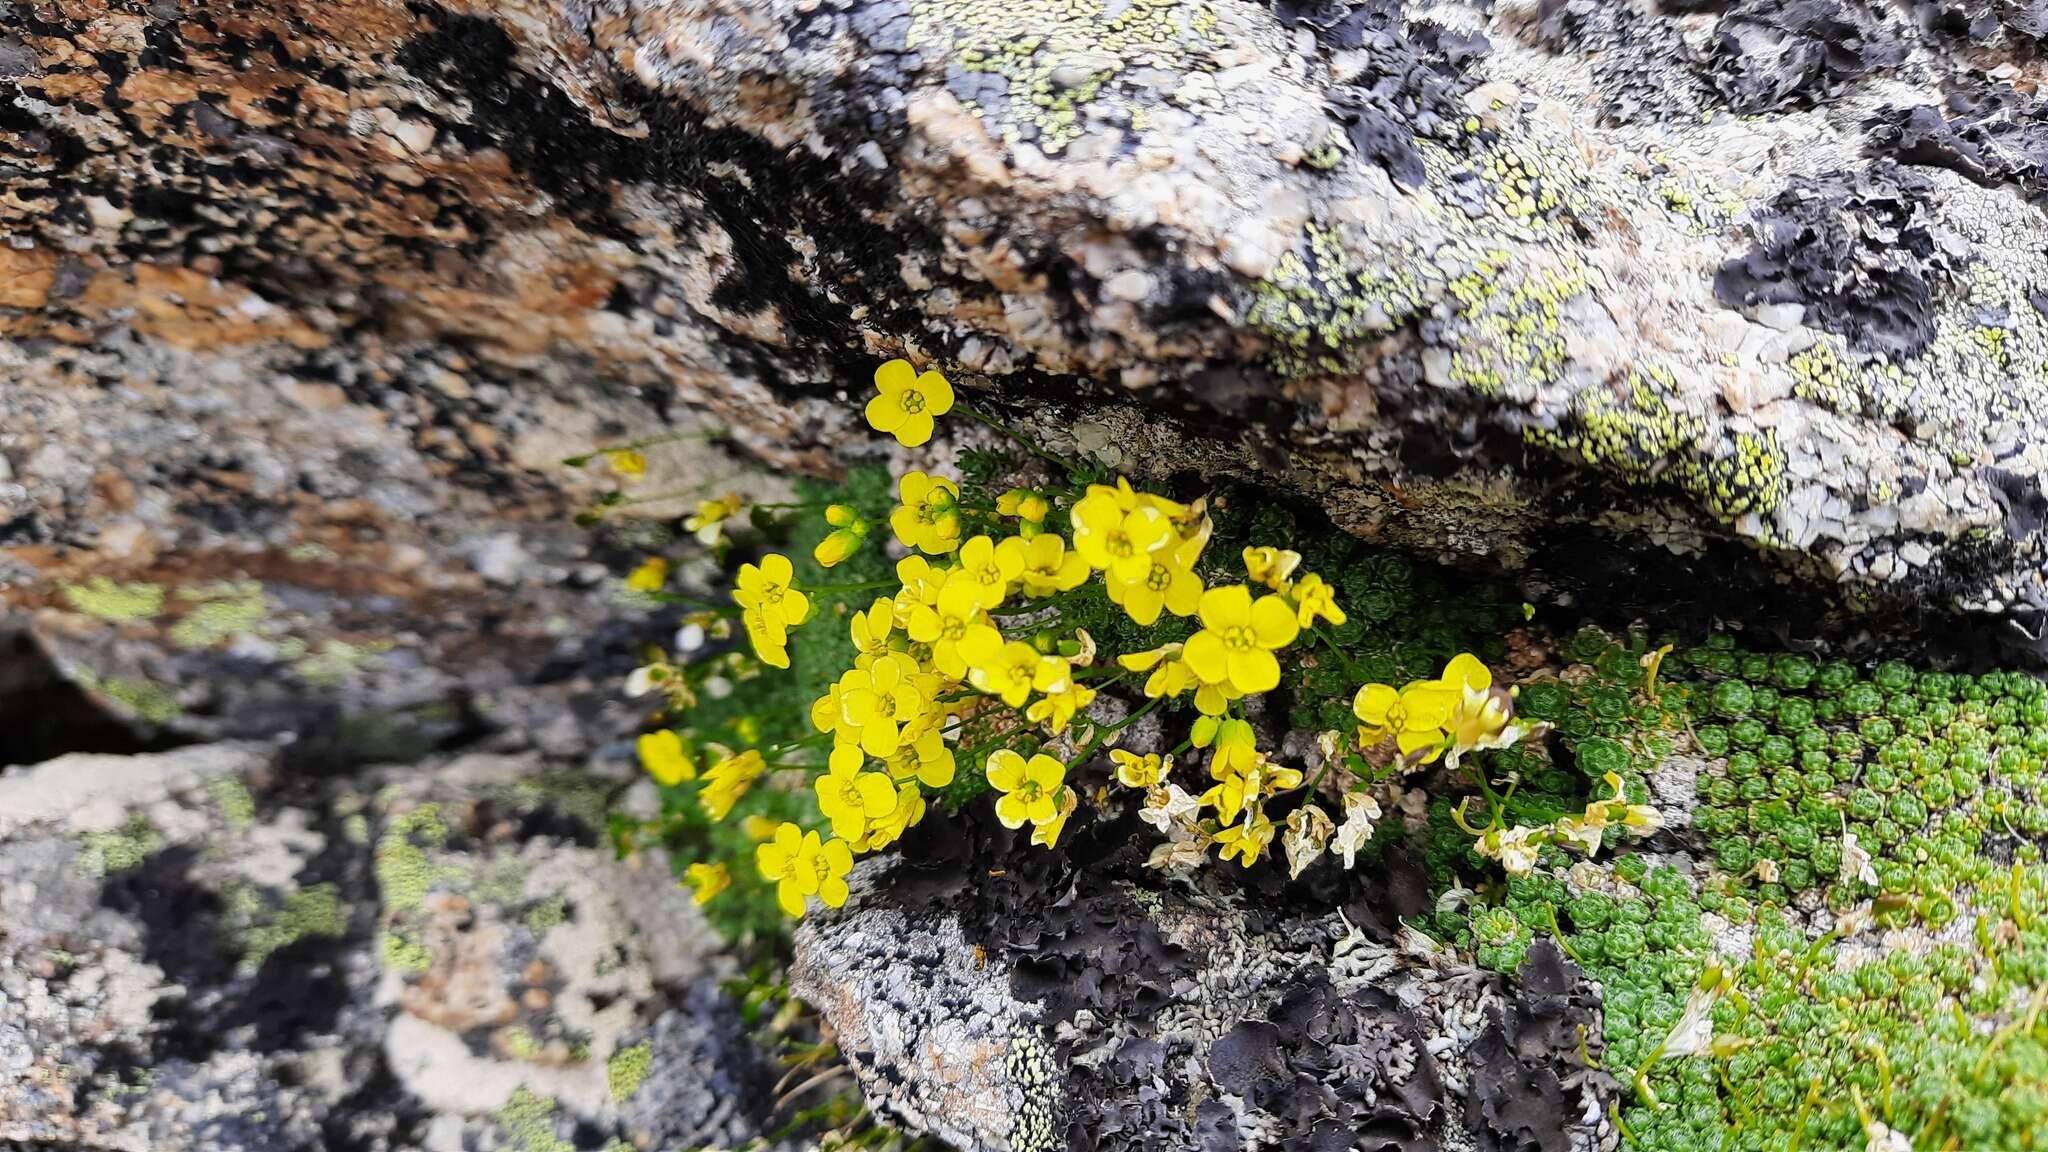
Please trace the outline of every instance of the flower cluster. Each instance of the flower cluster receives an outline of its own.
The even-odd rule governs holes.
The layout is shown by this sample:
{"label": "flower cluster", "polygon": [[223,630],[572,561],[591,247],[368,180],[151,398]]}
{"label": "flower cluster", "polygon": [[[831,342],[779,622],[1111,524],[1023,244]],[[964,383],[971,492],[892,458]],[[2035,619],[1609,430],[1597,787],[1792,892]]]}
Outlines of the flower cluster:
{"label": "flower cluster", "polygon": [[[740,566],[732,598],[749,648],[762,665],[787,670],[805,628],[843,628],[852,654],[807,709],[813,736],[739,754],[660,731],[641,740],[641,760],[660,784],[694,783],[703,813],[721,823],[762,776],[814,803],[816,819],[779,819],[757,830],[753,862],[787,913],[800,916],[812,896],[832,907],[844,901],[853,860],[894,844],[965,771],[992,793],[995,820],[1052,848],[1084,805],[1072,778],[1105,752],[1119,784],[1143,796],[1142,817],[1164,835],[1153,865],[1180,869],[1216,856],[1249,868],[1279,843],[1294,876],[1328,852],[1351,868],[1383,815],[1368,783],[1341,768],[1325,801],[1317,791],[1333,767],[1358,760],[1333,732],[1318,763],[1285,764],[1261,747],[1245,701],[1280,686],[1288,649],[1324,643],[1332,667],[1343,666],[1329,630],[1347,623],[1331,584],[1283,547],[1243,548],[1241,577],[1206,554],[1215,531],[1207,498],[1180,501],[1135,487],[1128,479],[1079,477],[1001,491],[913,469],[897,476],[887,535],[898,549],[891,579],[840,585],[804,584],[788,556],[772,552]],[[1407,766],[1511,744],[1533,729],[1512,719],[1512,692],[1494,688],[1487,668],[1469,655],[1455,659],[1440,678],[1398,689],[1368,684],[1356,698],[1363,748],[1391,738]],[[909,447],[929,441],[935,416],[957,410],[1000,428],[959,400],[945,376],[893,360],[877,371],[867,421]],[[821,508],[827,530],[810,555],[820,568],[837,568],[874,546],[883,511],[834,502]],[[1080,595],[1127,619],[1119,634],[1158,627],[1179,639],[1138,652],[1107,652],[1069,610]],[[1114,746],[1125,728],[1160,706],[1193,709],[1185,739],[1172,751],[1139,753]],[[690,873],[700,900],[734,883],[727,872]],[[740,506],[734,497],[700,509],[695,520],[713,528]],[[649,680],[685,679],[664,663],[649,667]],[[1108,708],[1100,695],[1122,683]]]}

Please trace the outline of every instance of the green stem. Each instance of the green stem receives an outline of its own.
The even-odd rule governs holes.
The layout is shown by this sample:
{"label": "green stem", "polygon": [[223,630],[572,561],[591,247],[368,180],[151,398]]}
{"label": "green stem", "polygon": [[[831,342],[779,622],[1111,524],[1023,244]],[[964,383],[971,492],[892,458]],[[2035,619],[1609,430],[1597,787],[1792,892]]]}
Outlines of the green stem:
{"label": "green stem", "polygon": [[956,401],[952,411],[966,416],[996,431],[1037,457],[1070,473],[1080,470],[1074,463],[1045,450],[1023,436],[1002,422],[966,404]]}

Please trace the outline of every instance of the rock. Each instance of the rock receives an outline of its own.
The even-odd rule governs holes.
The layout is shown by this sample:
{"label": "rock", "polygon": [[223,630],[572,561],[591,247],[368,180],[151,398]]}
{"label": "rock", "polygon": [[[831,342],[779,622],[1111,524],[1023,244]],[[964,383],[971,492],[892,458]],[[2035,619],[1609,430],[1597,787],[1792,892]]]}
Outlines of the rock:
{"label": "rock", "polygon": [[[1085,422],[1112,428],[1118,468],[1248,476],[1321,502],[1349,528],[1422,549],[1574,571],[1592,530],[1631,551],[1739,541],[1857,606],[1937,604],[1991,618],[1986,635],[2041,634],[2048,543],[2025,514],[2048,460],[2036,382],[2048,365],[2034,97],[2027,71],[1979,73],[1980,52],[2036,42],[2029,21],[1908,19],[1833,0],[1685,16],[1644,2],[1410,6],[1371,0],[1322,7],[1215,0],[1101,7],[880,0],[828,5],[531,0],[512,6],[340,0],[309,21],[292,5],[218,1],[143,10],[83,0],[13,6],[0,20],[0,161],[10,191],[0,199],[0,451],[15,463],[0,538],[15,547],[5,598],[73,677],[144,720],[210,739],[291,728],[326,708],[423,747],[468,723],[515,730],[522,711],[565,707],[524,669],[561,658],[547,621],[592,621],[595,604],[551,582],[584,558],[577,537],[549,533],[588,493],[552,463],[593,443],[658,432],[686,405],[780,466],[823,471],[857,426],[856,392],[881,356],[902,352],[952,371],[972,397],[1073,450],[1059,431]],[[113,632],[56,595],[95,578],[163,585],[199,572],[313,604],[302,625],[202,654]],[[1781,321],[1797,307],[1815,342],[1727,373],[1725,317],[1747,308]],[[437,627],[443,598],[490,595],[506,620],[482,656]],[[536,563],[472,571],[459,539],[510,534]],[[293,667],[309,657],[363,673],[361,699],[306,685]],[[1910,531],[1930,561],[1877,573]],[[203,699],[236,668],[266,690]],[[410,546],[425,563],[400,577],[386,554]],[[1803,512],[1815,494],[1843,512],[1819,524]],[[249,45],[291,45],[252,71]],[[382,673],[359,656],[389,638]]]}
{"label": "rock", "polygon": [[155,1151],[314,1148],[595,1148],[610,1141],[738,1146],[759,1135],[771,1067],[747,1038],[700,916],[657,858],[630,869],[596,841],[603,800],[614,780],[549,768],[531,757],[476,756],[318,783],[282,777],[275,749],[211,744],[156,755],[71,757],[0,775],[0,1091],[0,1141]]}
{"label": "rock", "polygon": [[1595,987],[1550,943],[1533,946],[1515,985],[1464,964],[1391,916],[1392,906],[1333,906],[1276,882],[1240,884],[1204,868],[1190,887],[1160,883],[1116,832],[1132,830],[1128,820],[1085,844],[1070,865],[1001,851],[975,869],[1002,878],[968,889],[941,864],[863,863],[846,909],[808,917],[798,932],[792,986],[829,1020],[875,1111],[969,1152],[1018,1152],[1071,1147],[1157,1148],[1318,1146],[1327,1138],[1370,1149],[1591,1148],[1609,1136],[1602,1113],[1617,1085],[1586,1064],[1573,1026],[1595,1021]]}

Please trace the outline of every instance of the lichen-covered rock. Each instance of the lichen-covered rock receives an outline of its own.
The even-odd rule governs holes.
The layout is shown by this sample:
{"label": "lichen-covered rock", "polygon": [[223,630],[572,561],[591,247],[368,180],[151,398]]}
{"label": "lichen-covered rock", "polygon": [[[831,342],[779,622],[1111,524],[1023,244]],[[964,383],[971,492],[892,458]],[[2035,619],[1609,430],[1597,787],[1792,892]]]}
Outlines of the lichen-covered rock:
{"label": "lichen-covered rock", "polygon": [[597,815],[612,781],[548,769],[531,758],[473,757],[371,776],[310,783],[281,771],[274,748],[219,744],[137,756],[72,756],[0,773],[0,1113],[0,1142],[142,1150],[507,1149],[529,1152],[740,1144],[759,1136],[770,1067],[744,1033],[701,919],[655,859],[635,871],[595,844]]}
{"label": "lichen-covered rock", "polygon": [[[1243,883],[1209,874],[1184,887],[1144,868],[1132,820],[1078,830],[1065,859],[1009,843],[1005,833],[935,818],[904,862],[863,865],[846,909],[809,917],[799,930],[792,988],[821,1010],[878,1112],[970,1152],[1028,1152],[1064,1148],[1354,1148],[1416,1152],[1426,1149],[1589,1149],[1612,1135],[1602,1114],[1617,1085],[1599,1070],[1598,998],[1591,983],[1550,943],[1533,947],[1513,984],[1466,964],[1396,919],[1424,887],[1407,864],[1395,862],[1392,881],[1370,899],[1337,908],[1263,870]],[[975,845],[973,880],[960,875],[962,839]]]}
{"label": "lichen-covered rock", "polygon": [[[786,464],[824,468],[857,409],[835,401],[894,351],[932,360],[1055,447],[1131,471],[1253,474],[1319,500],[1349,528],[1431,550],[1541,559],[1563,520],[1662,549],[1742,539],[1858,603],[1932,604],[1986,614],[2026,647],[2048,617],[2038,480],[2046,462],[2037,381],[2048,367],[2036,96],[2038,5],[1922,3],[1910,15],[1856,0],[1714,6],[1568,0],[1147,0],[1139,2],[521,0],[511,5],[350,0],[324,5],[45,0],[0,15],[1,363],[9,364],[1,487],[20,585],[122,579],[235,542],[224,578],[264,580],[261,555],[331,547],[352,578],[293,571],[276,594],[399,573],[384,599],[415,620],[452,577],[446,536],[424,542],[429,580],[361,539],[414,535],[420,515],[511,517],[568,440],[653,421],[679,400],[730,424],[736,441]],[[550,603],[494,528],[470,542],[486,583],[508,575],[521,620],[546,620]],[[316,628],[267,668],[373,640],[389,620]],[[195,708],[118,665],[98,675],[147,709]],[[399,709],[435,689],[423,674],[392,689]],[[485,493],[453,492],[454,470],[498,478]],[[62,427],[115,432],[87,449]],[[432,669],[452,658],[399,644]]]}

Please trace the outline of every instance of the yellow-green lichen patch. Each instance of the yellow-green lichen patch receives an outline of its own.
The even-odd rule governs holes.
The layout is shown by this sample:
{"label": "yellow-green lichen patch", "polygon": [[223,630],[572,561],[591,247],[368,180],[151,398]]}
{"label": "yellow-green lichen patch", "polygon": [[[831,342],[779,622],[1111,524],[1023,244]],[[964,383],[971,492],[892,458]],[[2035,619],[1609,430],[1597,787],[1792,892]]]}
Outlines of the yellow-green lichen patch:
{"label": "yellow-green lichen patch", "polygon": [[139,719],[152,724],[165,724],[183,714],[184,709],[168,688],[146,678],[100,677],[88,669],[80,668],[73,673],[81,688]]}
{"label": "yellow-green lichen patch", "polygon": [[499,1130],[506,1146],[518,1152],[577,1152],[575,1144],[558,1138],[553,1120],[558,1106],[554,1100],[537,1095],[521,1084],[504,1104],[492,1114],[492,1120]]}
{"label": "yellow-green lichen patch", "polygon": [[432,864],[421,844],[437,847],[445,843],[449,830],[442,818],[438,804],[425,804],[394,818],[379,839],[375,854],[375,870],[383,903],[389,911],[402,912],[417,908],[443,873]]}
{"label": "yellow-green lichen patch", "polygon": [[1424,305],[1423,279],[1404,269],[1421,266],[1418,253],[1397,252],[1388,270],[1367,269],[1356,262],[1337,231],[1310,225],[1298,245],[1279,257],[1272,272],[1254,285],[1254,299],[1244,321],[1272,341],[1271,361],[1282,373],[1340,372],[1350,367],[1361,340],[1388,331],[1419,312]]}
{"label": "yellow-green lichen patch", "polygon": [[410,930],[392,930],[384,932],[380,940],[380,949],[384,964],[394,970],[404,972],[421,972],[430,968],[433,958],[432,953]]}
{"label": "yellow-green lichen patch", "polygon": [[187,606],[185,613],[169,630],[169,639],[178,647],[195,650],[208,648],[233,638],[258,632],[271,614],[269,602],[261,584],[255,581],[223,581],[179,590],[176,598]]}
{"label": "yellow-green lichen patch", "polygon": [[1635,484],[1667,483],[1689,494],[1724,522],[1752,513],[1762,517],[1775,509],[1788,490],[1786,457],[1772,430],[1721,432],[1703,415],[1684,406],[1670,372],[1650,365],[1631,374],[1620,395],[1589,388],[1575,397],[1571,416],[1554,429],[1530,428],[1524,438]]}
{"label": "yellow-green lichen patch", "polygon": [[269,914],[261,894],[244,885],[228,898],[230,914],[249,925],[234,934],[234,939],[242,954],[241,963],[245,969],[257,969],[271,954],[304,939],[320,937],[339,938],[346,934],[346,911],[335,885],[323,882],[287,893],[273,914]]}
{"label": "yellow-green lichen patch", "polygon": [[1477,298],[1464,313],[1467,328],[1451,358],[1450,378],[1485,395],[1499,394],[1509,384],[1525,387],[1555,383],[1567,360],[1567,347],[1559,317],[1566,302],[1586,291],[1590,283],[1583,269],[1558,266],[1520,275]]}
{"label": "yellow-green lichen patch", "polygon": [[289,639],[280,646],[280,654],[291,663],[293,671],[309,685],[316,687],[339,687],[354,678],[367,666],[393,647],[391,642],[383,641],[360,646],[336,639],[326,639],[313,648],[295,639]]}
{"label": "yellow-green lichen patch", "polygon": [[637,1092],[651,1070],[652,1050],[650,1043],[644,1042],[616,1052],[606,1064],[607,1080],[611,1100],[616,1103],[623,1103]]}
{"label": "yellow-green lichen patch", "polygon": [[[941,45],[968,76],[1001,77],[995,87],[971,86],[965,103],[991,120],[993,129],[1010,145],[1028,139],[1046,153],[1059,153],[1083,133],[1087,119],[1117,74],[1132,66],[1171,66],[1187,80],[1214,70],[1207,53],[1219,47],[1216,14],[1205,0],[1138,0],[1114,5],[1100,0],[1023,0],[998,4],[985,0],[914,0],[907,49],[930,52]],[[1176,103],[1195,104],[1216,95],[1214,86],[1189,81],[1175,94]]]}
{"label": "yellow-green lichen patch", "polygon": [[246,829],[254,820],[256,813],[255,801],[245,785],[239,780],[231,776],[223,776],[210,781],[207,788],[211,800],[232,829]]}
{"label": "yellow-green lichen patch", "polygon": [[151,854],[163,846],[163,837],[144,815],[137,813],[130,816],[118,830],[91,833],[84,837],[83,849],[76,864],[82,874],[97,878],[119,873],[138,866]]}
{"label": "yellow-green lichen patch", "polygon": [[105,576],[95,576],[83,584],[65,586],[60,593],[65,603],[77,612],[111,623],[137,622],[153,619],[163,611],[165,603],[165,590],[161,585],[146,583],[117,583]]}

